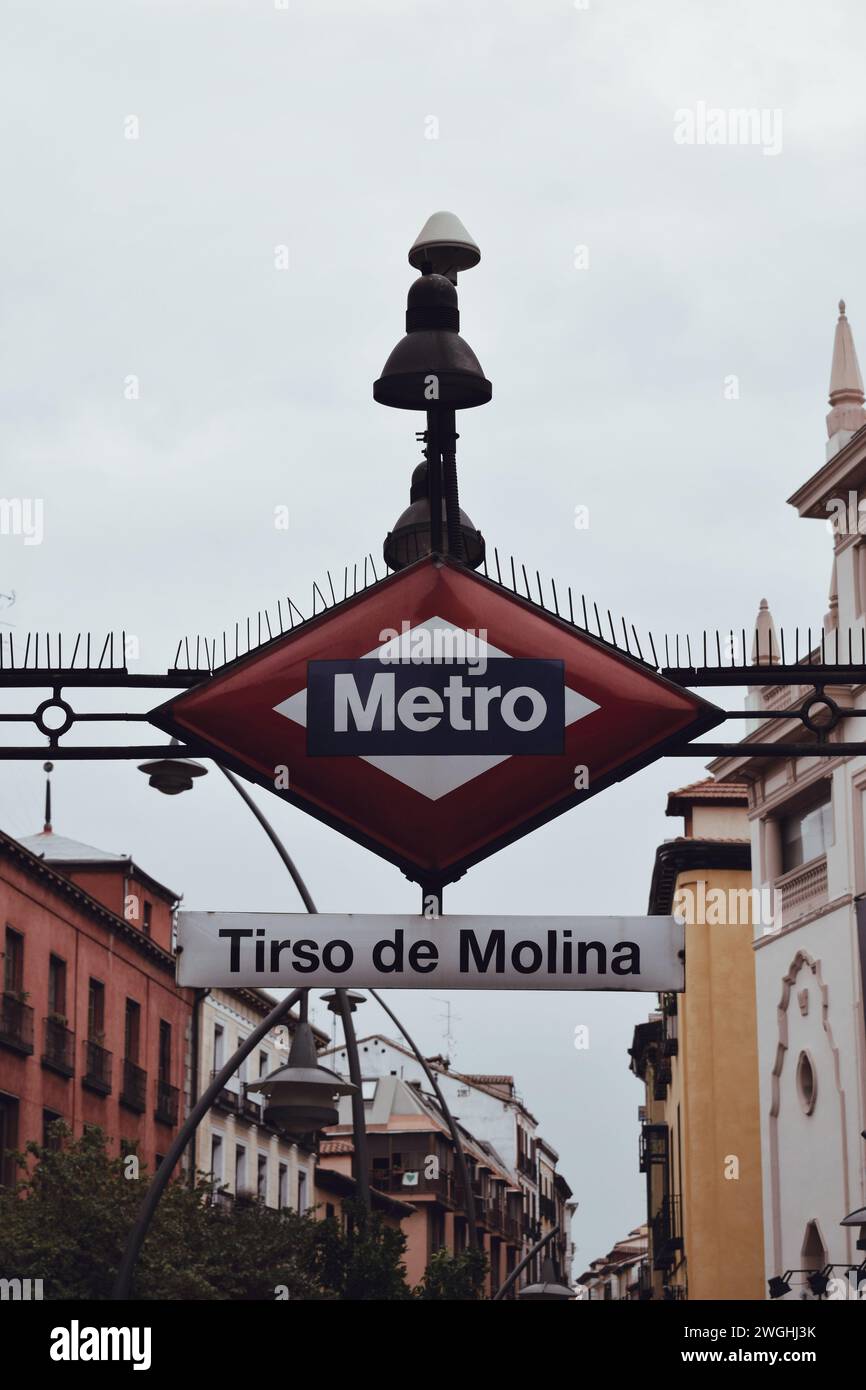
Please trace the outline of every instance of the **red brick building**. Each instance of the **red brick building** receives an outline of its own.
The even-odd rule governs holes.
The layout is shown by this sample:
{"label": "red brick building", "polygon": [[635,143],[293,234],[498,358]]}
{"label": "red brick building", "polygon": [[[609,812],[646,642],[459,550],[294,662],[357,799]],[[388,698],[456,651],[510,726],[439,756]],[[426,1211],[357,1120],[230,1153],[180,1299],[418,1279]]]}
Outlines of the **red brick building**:
{"label": "red brick building", "polygon": [[107,853],[54,834],[50,827],[19,842],[0,832],[0,1153],[3,1182],[14,1180],[14,1169],[3,1153],[32,1139],[42,1140],[51,1121],[60,1116],[78,1136],[87,1125],[98,1125],[110,1136],[113,1153],[131,1145],[151,1172],[165,1152],[186,1110],[187,1065],[193,993],[176,987],[172,937],[177,895],[142,871],[130,857]]}

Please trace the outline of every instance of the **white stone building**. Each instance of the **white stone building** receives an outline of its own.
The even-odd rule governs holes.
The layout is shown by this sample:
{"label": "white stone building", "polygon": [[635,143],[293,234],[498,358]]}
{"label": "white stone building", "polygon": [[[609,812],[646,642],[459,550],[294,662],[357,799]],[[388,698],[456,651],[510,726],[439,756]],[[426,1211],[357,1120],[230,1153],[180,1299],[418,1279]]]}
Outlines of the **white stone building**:
{"label": "white stone building", "polygon": [[[213,1176],[230,1197],[241,1195],[257,1196],[272,1208],[290,1207],[303,1213],[314,1204],[315,1153],[263,1123],[263,1095],[250,1091],[245,1094],[244,1085],[286,1063],[289,1055],[289,1027],[283,1026],[271,1031],[244,1063],[239,1074],[232,1077],[199,1127],[196,1140],[196,1168]],[[213,988],[198,1002],[198,1094],[242,1042],[274,1006],[277,1001],[258,989]],[[316,1040],[321,1044],[326,1036],[318,1031]]]}
{"label": "white stone building", "polygon": [[[817,695],[805,669],[802,682],[751,687],[746,704],[755,714],[739,755],[717,760],[711,767],[717,776],[749,784],[753,887],[774,891],[774,921],[760,926],[755,940],[766,1278],[794,1271],[789,1298],[814,1297],[807,1271],[863,1262],[866,1249],[858,1249],[859,1225],[842,1227],[843,1218],[866,1205],[866,1040],[864,1036],[864,969],[866,965],[866,757],[750,757],[749,742],[808,742],[815,738],[798,719],[766,718],[803,705]],[[833,352],[826,461],[788,500],[814,524],[802,543],[826,544],[831,575],[828,611],[812,638],[812,659],[864,667],[860,684],[825,687],[843,715],[826,735],[831,743],[866,741],[866,717],[844,716],[845,709],[866,710],[866,413],[862,381],[850,328],[842,303]],[[765,600],[758,615],[756,661],[778,665],[782,648]],[[826,723],[829,707],[816,702],[808,712],[814,726]],[[787,633],[784,660],[794,663],[792,634]],[[808,661],[801,638],[800,661]]]}

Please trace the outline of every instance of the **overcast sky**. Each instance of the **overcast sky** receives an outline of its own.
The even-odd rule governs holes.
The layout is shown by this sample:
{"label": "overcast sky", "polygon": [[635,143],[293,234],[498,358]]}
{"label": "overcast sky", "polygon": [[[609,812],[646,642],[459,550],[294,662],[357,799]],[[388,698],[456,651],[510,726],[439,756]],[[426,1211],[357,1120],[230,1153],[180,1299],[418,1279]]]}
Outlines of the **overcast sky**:
{"label": "overcast sky", "polygon": [[[461,501],[489,543],[656,633],[749,626],[765,594],[779,623],[818,626],[825,610],[831,543],[821,522],[800,522],[785,500],[823,461],[832,334],[840,295],[865,351],[863,8],[853,3],[553,3],[549,0],[298,0],[46,3],[5,0],[0,65],[3,254],[0,329],[3,496],[45,499],[43,544],[0,536],[0,591],[16,598],[0,615],[15,631],[124,628],[141,642],[137,671],[165,670],[183,633],[214,632],[289,593],[307,614],[312,581],[374,552],[408,499],[418,419],[374,405],[370,387],[403,329],[409,246],[429,213],[447,207],[461,217],[482,248],[481,266],[459,279],[463,331],[495,387],[492,404],[459,416]],[[651,995],[454,994],[452,1058],[464,1070],[513,1073],[581,1204],[575,1227],[581,1268],[646,1216],[637,1162],[639,1085],[627,1070],[632,1028],[655,1002]],[[291,909],[298,903],[272,849],[230,788],[214,774],[176,800],[156,796],[130,764],[61,764],[55,774],[56,830],[107,849],[126,850],[198,908]],[[656,846],[680,827],[664,816],[665,792],[700,776],[701,761],[668,760],[473,869],[445,898],[452,912],[643,913]],[[261,792],[323,910],[415,911],[419,893],[394,868]],[[673,137],[702,106],[763,111],[766,137],[750,144],[683,143]],[[40,764],[5,763],[0,784],[0,826],[16,835],[41,827]],[[427,1052],[444,1050],[444,1003],[417,991],[393,998]],[[392,1028],[371,1002],[357,1020],[363,1032]],[[590,1026],[589,1051],[572,1047],[579,1023]],[[290,507],[289,531],[274,529],[277,506]],[[574,529],[578,505],[589,507],[589,530]]]}

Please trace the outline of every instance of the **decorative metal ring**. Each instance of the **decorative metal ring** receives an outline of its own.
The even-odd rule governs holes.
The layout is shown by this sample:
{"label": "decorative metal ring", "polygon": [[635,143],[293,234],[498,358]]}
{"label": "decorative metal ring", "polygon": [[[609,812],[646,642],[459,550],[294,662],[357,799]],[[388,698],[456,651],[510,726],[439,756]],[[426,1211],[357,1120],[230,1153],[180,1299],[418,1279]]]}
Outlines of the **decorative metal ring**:
{"label": "decorative metal ring", "polygon": [[[815,693],[808,696],[799,710],[799,716],[806,727],[817,734],[824,734],[835,728],[841,720],[842,713],[836,701],[824,693],[822,689],[816,689]],[[815,717],[815,712],[818,708],[829,712],[829,717],[818,722]]]}
{"label": "decorative metal ring", "polygon": [[[41,733],[50,739],[57,739],[68,731],[75,719],[75,715],[71,706],[62,698],[55,696],[44,701],[39,705],[34,713],[33,719]],[[56,709],[61,711],[64,717],[64,722],[61,726],[53,727],[46,724],[45,717],[46,711]]]}

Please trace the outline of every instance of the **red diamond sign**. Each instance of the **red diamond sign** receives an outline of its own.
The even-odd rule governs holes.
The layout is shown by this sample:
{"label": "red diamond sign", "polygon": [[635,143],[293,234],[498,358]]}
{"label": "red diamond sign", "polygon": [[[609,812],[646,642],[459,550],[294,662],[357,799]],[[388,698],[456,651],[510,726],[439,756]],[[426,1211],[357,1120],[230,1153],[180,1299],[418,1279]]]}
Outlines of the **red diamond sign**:
{"label": "red diamond sign", "polygon": [[412,878],[447,882],[490,854],[659,757],[669,746],[721,723],[723,712],[565,622],[452,561],[427,558],[283,635],[151,714],[156,726],[208,749],[219,760],[396,864]]}

